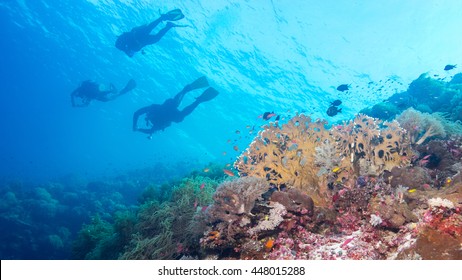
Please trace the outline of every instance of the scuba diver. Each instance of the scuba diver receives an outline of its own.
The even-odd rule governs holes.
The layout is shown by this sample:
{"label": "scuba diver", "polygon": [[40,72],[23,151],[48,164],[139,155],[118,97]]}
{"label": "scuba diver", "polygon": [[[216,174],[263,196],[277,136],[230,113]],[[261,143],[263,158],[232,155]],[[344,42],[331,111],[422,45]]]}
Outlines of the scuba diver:
{"label": "scuba diver", "polygon": [[[88,80],[82,82],[80,86],[71,93],[71,102],[73,107],[85,107],[89,105],[92,100],[96,100],[100,101],[105,102],[113,100],[122,95],[130,91],[136,87],[136,82],[132,79],[130,79],[125,87],[118,93],[115,87],[111,82],[109,90],[100,90],[100,85],[95,82]],[[76,98],[80,98],[80,102],[76,102]]]}
{"label": "scuba diver", "polygon": [[[197,107],[200,103],[211,100],[216,97],[219,93],[218,91],[211,87],[207,88],[193,103],[186,107],[181,112],[177,109],[186,93],[196,89],[204,88],[209,86],[208,82],[205,76],[199,78],[191,84],[185,86],[180,92],[176,94],[174,98],[167,99],[163,104],[154,104],[140,109],[135,112],[133,118],[133,131],[137,131],[151,135],[147,138],[151,139],[153,133],[159,130],[163,130],[172,124],[172,122],[179,123]],[[138,128],[138,118],[145,113],[146,128]]]}
{"label": "scuba diver", "polygon": [[[166,32],[173,27],[186,27],[183,25],[177,25],[169,21],[172,21],[177,21],[185,17],[180,9],[176,9],[165,13],[167,14],[162,14],[159,18],[149,24],[143,25],[138,27],[134,27],[131,31],[122,33],[117,39],[115,45],[120,50],[125,52],[131,58],[135,53],[139,51],[144,47],[155,43],[159,41]],[[153,35],[150,34],[153,29],[161,22],[166,20],[170,22],[168,22],[164,28],[160,30],[157,34]]]}

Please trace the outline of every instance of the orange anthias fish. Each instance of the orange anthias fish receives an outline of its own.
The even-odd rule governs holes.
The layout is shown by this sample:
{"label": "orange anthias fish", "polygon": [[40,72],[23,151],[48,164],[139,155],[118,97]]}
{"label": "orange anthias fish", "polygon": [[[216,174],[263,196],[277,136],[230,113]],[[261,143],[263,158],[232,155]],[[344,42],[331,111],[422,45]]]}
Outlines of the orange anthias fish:
{"label": "orange anthias fish", "polygon": [[223,169],[224,174],[225,174],[232,177],[236,175],[231,171],[227,169]]}
{"label": "orange anthias fish", "polygon": [[269,240],[265,242],[265,248],[268,250],[272,249],[274,245],[274,239],[270,238],[272,239],[269,239]]}
{"label": "orange anthias fish", "polygon": [[205,183],[202,183],[200,187],[200,190],[203,190],[205,186]]}

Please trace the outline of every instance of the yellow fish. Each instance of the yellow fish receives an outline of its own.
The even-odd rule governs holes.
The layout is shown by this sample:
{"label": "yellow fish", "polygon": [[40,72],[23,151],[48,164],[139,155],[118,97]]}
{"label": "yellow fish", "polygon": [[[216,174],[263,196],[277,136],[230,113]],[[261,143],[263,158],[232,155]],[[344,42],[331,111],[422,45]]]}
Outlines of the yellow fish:
{"label": "yellow fish", "polygon": [[449,186],[451,184],[452,180],[449,178],[448,177],[445,181],[445,186]]}
{"label": "yellow fish", "polygon": [[340,171],[340,167],[336,167],[332,169],[332,172],[336,173]]}
{"label": "yellow fish", "polygon": [[411,189],[407,191],[410,193],[412,193],[416,191],[416,189]]}

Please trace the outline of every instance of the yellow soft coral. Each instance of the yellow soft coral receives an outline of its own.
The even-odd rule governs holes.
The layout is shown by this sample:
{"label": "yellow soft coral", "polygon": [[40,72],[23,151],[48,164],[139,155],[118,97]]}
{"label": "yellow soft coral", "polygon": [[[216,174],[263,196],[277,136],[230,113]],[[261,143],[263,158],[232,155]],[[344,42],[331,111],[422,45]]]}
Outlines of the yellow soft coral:
{"label": "yellow soft coral", "polygon": [[[310,195],[317,205],[325,204],[328,200],[327,184],[329,180],[345,178],[353,180],[361,175],[379,175],[382,171],[406,164],[411,154],[410,142],[406,137],[405,131],[399,126],[397,122],[385,123],[365,115],[359,115],[353,120],[326,130],[326,121],[317,120],[313,122],[309,116],[300,115],[293,118],[286,124],[281,127],[273,123],[265,126],[248,148],[234,164],[241,176],[252,176],[266,179],[276,187],[285,186],[299,189]],[[321,156],[318,154],[328,152],[336,160],[326,157]],[[334,175],[331,170],[333,163],[339,164]]]}
{"label": "yellow soft coral", "polygon": [[286,124],[280,127],[275,124],[270,124],[265,127],[254,140],[248,149],[243,153],[235,164],[235,166],[239,171],[240,175],[265,178],[271,183],[279,187],[283,185],[296,188],[305,191],[315,199],[320,196],[318,185],[318,178],[316,174],[318,169],[314,164],[315,148],[324,139],[330,136],[325,127],[326,121],[320,121],[312,122],[309,116],[300,115],[293,118]]}
{"label": "yellow soft coral", "polygon": [[390,171],[393,167],[405,165],[409,163],[409,159],[412,153],[409,140],[405,130],[401,128],[396,121],[390,122],[385,122],[359,113],[355,119],[341,126],[334,128],[332,133],[335,137],[340,154],[347,158],[349,161],[342,161],[342,166],[346,169],[352,169],[356,175],[378,175],[385,170]]}

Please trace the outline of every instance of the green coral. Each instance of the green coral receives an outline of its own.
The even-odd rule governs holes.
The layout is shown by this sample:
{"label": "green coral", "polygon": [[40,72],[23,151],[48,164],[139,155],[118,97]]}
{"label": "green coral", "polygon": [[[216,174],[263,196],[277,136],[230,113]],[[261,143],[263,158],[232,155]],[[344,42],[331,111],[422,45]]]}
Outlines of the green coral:
{"label": "green coral", "polygon": [[360,111],[360,113],[376,118],[384,120],[390,120],[396,116],[400,111],[398,107],[394,104],[390,102],[381,102],[371,107],[373,108],[367,108]]}
{"label": "green coral", "polygon": [[78,234],[78,237],[74,244],[73,251],[74,258],[79,259],[101,259],[99,251],[100,251],[102,241],[104,240],[113,233],[112,229],[112,225],[108,222],[103,220],[97,215],[92,218],[92,219],[90,224],[84,225]]}
{"label": "green coral", "polygon": [[150,185],[141,196],[139,200],[140,205],[136,214],[130,211],[118,212],[113,215],[113,224],[96,215],[89,224],[83,226],[74,245],[74,258],[81,259],[173,259],[190,251],[197,251],[200,237],[202,236],[205,225],[205,218],[202,209],[213,202],[212,196],[219,182],[208,177],[194,176],[182,180],[176,184],[164,184],[160,186]]}
{"label": "green coral", "polygon": [[201,209],[202,206],[207,206],[213,202],[212,197],[218,183],[210,178],[201,176],[198,176],[190,178],[186,178],[172,188],[171,196],[169,200],[161,203],[155,200],[145,202],[140,208],[138,215],[138,222],[136,226],[136,234],[132,236],[130,245],[121,257],[123,259],[174,259],[193,250],[196,251],[199,245],[199,239],[203,233],[203,230],[198,230],[204,219]]}
{"label": "green coral", "polygon": [[135,219],[133,213],[127,211],[125,212],[117,212],[114,216],[114,223],[112,224],[100,218],[99,215],[94,216],[90,224],[84,226],[79,232],[78,237],[74,244],[73,251],[74,258],[79,259],[117,259],[131,240],[134,231]]}

